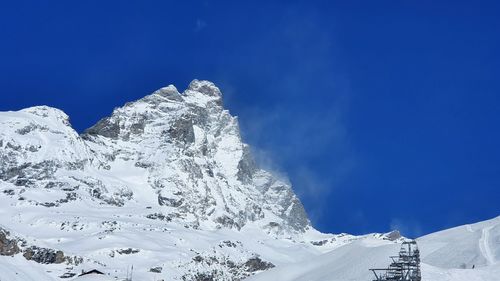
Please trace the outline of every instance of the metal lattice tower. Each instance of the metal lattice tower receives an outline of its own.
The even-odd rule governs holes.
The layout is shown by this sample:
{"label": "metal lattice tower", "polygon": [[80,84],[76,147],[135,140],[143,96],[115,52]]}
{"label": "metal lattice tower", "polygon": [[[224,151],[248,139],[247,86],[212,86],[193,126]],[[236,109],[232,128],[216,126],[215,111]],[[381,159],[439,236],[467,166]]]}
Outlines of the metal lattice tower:
{"label": "metal lattice tower", "polygon": [[389,257],[392,259],[392,263],[387,268],[381,269],[370,269],[374,274],[376,279],[372,281],[421,281],[420,260],[420,253],[415,240],[403,242],[398,256]]}

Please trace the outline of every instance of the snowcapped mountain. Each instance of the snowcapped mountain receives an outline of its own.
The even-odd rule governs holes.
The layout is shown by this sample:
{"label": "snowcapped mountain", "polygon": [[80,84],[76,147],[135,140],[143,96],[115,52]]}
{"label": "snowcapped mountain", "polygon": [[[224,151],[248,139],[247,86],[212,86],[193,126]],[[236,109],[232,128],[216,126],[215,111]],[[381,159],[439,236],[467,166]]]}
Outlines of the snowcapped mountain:
{"label": "snowcapped mountain", "polygon": [[[240,229],[250,222],[255,222],[261,227],[277,233],[305,231],[310,225],[302,206],[288,184],[277,179],[254,164],[247,145],[241,142],[237,119],[222,108],[222,98],[219,89],[209,82],[194,80],[182,95],[172,86],[163,88],[146,97],[114,110],[111,116],[103,119],[80,136],[70,127],[67,115],[57,109],[46,107],[37,107],[2,114],[0,135],[2,163],[0,167],[2,181],[31,189],[37,188],[36,196],[41,196],[39,190],[45,190],[45,194],[55,193],[72,198],[84,198],[90,196],[97,202],[107,205],[120,206],[135,204],[142,206],[158,206],[173,220],[178,219],[194,228],[214,229],[222,227]],[[45,204],[62,202],[43,202],[27,193],[23,193],[23,198],[32,203]]]}
{"label": "snowcapped mountain", "polygon": [[[220,90],[212,82],[195,80],[180,94],[174,86],[162,88],[143,98],[115,109],[110,116],[103,119],[80,135],[70,125],[68,116],[60,110],[45,106],[32,107],[15,112],[0,112],[0,280],[84,280],[76,277],[83,270],[99,269],[110,280],[122,280],[128,275],[138,280],[241,280],[258,273],[255,280],[370,280],[368,267],[385,265],[387,257],[394,254],[403,238],[397,232],[359,236],[323,234],[312,228],[302,205],[287,181],[278,178],[254,163],[249,147],[241,141],[237,119],[224,109]],[[419,239],[425,263],[423,274],[437,280],[448,280],[453,274],[472,276],[467,280],[500,280],[490,272],[498,273],[500,223],[498,219],[483,223],[436,233]],[[478,270],[463,269],[469,267],[476,264]]]}

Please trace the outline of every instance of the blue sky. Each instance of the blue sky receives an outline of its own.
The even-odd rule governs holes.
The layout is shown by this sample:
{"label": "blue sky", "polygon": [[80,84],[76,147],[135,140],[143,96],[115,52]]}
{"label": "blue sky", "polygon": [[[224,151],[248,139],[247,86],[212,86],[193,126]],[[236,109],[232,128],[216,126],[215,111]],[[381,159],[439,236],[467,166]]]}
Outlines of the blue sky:
{"label": "blue sky", "polygon": [[13,110],[34,105],[44,104],[60,108],[70,115],[74,127],[80,132],[110,113],[114,107],[143,96],[162,86],[173,83],[182,91],[193,78],[212,80],[223,90],[225,103],[232,113],[239,116],[244,139],[251,144],[261,165],[289,177],[312,219],[314,225],[322,231],[360,233],[387,231],[396,227],[408,236],[416,236],[452,226],[500,216],[500,29],[499,4],[495,1],[298,1],[52,1],[2,1],[0,11],[0,110]]}

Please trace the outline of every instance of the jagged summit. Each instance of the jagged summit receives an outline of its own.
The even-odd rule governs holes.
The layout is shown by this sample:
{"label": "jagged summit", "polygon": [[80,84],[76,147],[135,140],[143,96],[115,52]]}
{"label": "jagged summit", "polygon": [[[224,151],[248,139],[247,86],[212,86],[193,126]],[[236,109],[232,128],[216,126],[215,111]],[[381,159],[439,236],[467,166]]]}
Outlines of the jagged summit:
{"label": "jagged summit", "polygon": [[175,95],[179,96],[180,94],[176,87],[174,85],[170,84],[170,85],[161,88],[152,93],[155,94],[167,97],[172,95],[176,96]]}
{"label": "jagged summit", "polygon": [[[153,119],[163,119],[163,122],[167,122],[166,118],[170,118],[175,117],[173,112],[176,111],[180,114],[188,115],[199,120],[202,118],[207,118],[208,114],[222,111],[222,95],[219,89],[212,82],[206,81],[193,80],[188,87],[183,93],[179,93],[176,87],[172,85],[158,89],[151,94],[133,102],[128,102],[122,107],[115,109],[111,116],[103,118],[95,125],[85,130],[83,135],[98,135],[115,139],[119,137],[121,131],[123,136],[129,137],[132,134],[142,133],[146,122],[147,123],[158,121]],[[181,112],[182,109],[188,110],[192,112]]]}
{"label": "jagged summit", "polygon": [[222,94],[219,88],[213,83],[209,81],[204,80],[200,80],[194,79],[189,85],[187,91],[191,91],[205,94],[206,95],[218,98],[222,98]]}

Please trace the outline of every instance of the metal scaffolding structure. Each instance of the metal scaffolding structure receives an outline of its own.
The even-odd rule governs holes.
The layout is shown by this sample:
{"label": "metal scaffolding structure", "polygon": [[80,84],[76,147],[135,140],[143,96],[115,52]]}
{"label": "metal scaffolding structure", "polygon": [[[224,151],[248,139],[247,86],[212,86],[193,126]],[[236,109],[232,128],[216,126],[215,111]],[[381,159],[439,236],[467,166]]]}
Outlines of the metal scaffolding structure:
{"label": "metal scaffolding structure", "polygon": [[415,240],[403,242],[398,256],[394,256],[390,257],[392,261],[388,268],[380,269],[370,269],[374,274],[376,279],[372,281],[421,281],[420,260],[420,253]]}

